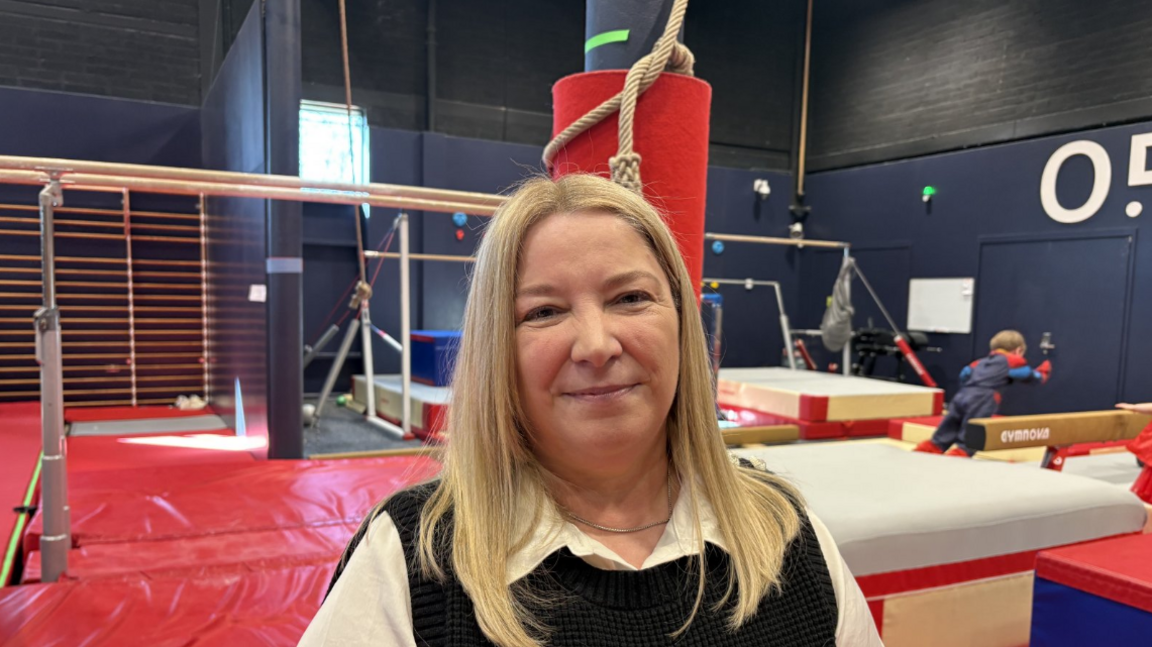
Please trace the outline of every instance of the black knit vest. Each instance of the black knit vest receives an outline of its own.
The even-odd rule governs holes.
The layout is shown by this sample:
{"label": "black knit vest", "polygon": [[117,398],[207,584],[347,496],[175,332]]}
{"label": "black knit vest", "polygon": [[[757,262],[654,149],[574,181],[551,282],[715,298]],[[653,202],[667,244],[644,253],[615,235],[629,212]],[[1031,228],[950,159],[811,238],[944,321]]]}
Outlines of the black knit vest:
{"label": "black knit vest", "polygon": [[[728,628],[731,606],[712,611],[727,586],[727,553],[706,543],[707,578],[703,604],[686,633],[676,639],[668,638],[689,616],[697,591],[697,560],[691,556],[641,571],[605,571],[591,566],[565,549],[555,552],[519,583],[555,602],[545,608],[532,609],[551,631],[546,643],[558,647],[603,647],[675,645],[687,647],[818,647],[835,645],[837,605],[830,576],[817,538],[808,519],[801,510],[802,530],[785,552],[781,589],[762,599],[758,612],[735,632]],[[424,647],[490,646],[474,617],[473,605],[459,582],[452,577],[450,556],[439,559],[448,576],[445,583],[420,577],[416,554],[420,511],[436,484],[432,483],[398,493],[383,507],[397,527],[406,556],[416,645]],[[345,549],[348,558],[365,533],[367,523]],[[450,534],[451,519],[440,527]],[[333,576],[332,585],[340,575],[339,569]]]}

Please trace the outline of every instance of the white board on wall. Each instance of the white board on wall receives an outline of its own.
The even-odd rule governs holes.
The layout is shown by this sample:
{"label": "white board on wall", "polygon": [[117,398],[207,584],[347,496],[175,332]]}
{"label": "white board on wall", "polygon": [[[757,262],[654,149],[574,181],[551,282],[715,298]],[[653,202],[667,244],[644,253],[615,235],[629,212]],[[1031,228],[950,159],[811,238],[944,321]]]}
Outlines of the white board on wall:
{"label": "white board on wall", "polygon": [[907,329],[918,331],[940,333],[970,334],[972,330],[972,317],[975,279],[971,278],[934,278],[930,279],[910,279]]}

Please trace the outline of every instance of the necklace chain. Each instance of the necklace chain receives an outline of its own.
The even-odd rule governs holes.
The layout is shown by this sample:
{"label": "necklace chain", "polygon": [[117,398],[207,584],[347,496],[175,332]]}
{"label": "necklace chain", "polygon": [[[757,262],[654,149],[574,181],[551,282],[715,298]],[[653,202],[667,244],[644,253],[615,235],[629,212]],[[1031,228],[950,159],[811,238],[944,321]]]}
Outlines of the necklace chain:
{"label": "necklace chain", "polygon": [[625,534],[638,532],[669,523],[671,519],[673,510],[672,495],[672,486],[671,479],[669,479],[667,491],[668,511],[668,517],[664,520],[637,527],[624,529],[608,527],[591,522],[576,515],[570,511],[565,509],[565,513],[571,520],[602,531]]}

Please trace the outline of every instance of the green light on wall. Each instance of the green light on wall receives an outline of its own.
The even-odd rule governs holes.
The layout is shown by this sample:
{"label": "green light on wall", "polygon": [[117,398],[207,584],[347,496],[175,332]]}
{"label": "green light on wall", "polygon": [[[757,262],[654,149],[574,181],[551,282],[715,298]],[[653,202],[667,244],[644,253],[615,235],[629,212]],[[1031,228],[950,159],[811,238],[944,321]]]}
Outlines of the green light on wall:
{"label": "green light on wall", "polygon": [[930,202],[936,193],[935,187],[929,185],[924,187],[922,191],[922,201],[926,203]]}

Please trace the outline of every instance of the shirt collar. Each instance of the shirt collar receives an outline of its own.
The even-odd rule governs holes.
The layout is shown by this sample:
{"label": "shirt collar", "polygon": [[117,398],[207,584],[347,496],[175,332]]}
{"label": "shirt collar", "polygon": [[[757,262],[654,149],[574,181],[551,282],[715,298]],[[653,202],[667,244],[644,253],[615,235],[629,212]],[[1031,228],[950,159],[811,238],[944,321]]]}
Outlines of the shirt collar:
{"label": "shirt collar", "polygon": [[[539,566],[548,556],[564,548],[596,567],[606,570],[638,570],[594,538],[585,534],[574,524],[561,516],[550,500],[543,500],[539,523],[530,533],[522,548],[508,558],[507,581],[510,584],[522,578]],[[642,570],[698,553],[688,485],[680,488],[672,516],[654,550],[641,567]],[[697,490],[701,529],[704,541],[726,550],[712,506]],[[530,510],[526,510],[519,518],[528,519],[533,517]],[[533,505],[529,500],[525,505]]]}

